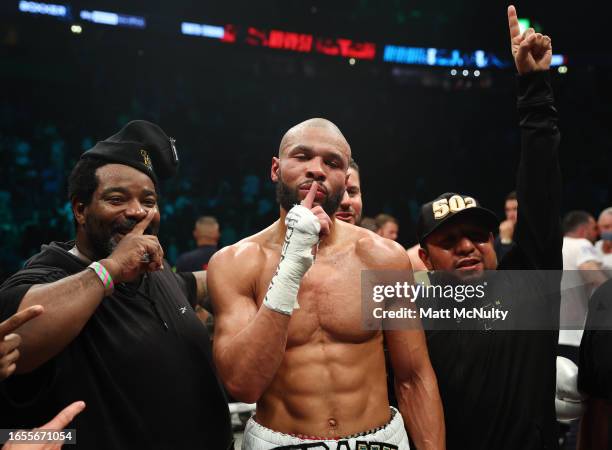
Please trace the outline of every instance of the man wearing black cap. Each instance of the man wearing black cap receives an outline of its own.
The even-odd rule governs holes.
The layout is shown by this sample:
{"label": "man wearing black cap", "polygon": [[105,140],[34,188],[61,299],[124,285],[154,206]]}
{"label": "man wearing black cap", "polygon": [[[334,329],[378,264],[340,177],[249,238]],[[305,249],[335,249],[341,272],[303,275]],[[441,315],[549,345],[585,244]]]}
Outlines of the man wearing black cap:
{"label": "man wearing black cap", "polygon": [[[498,220],[492,212],[480,206],[473,196],[455,193],[445,193],[422,207],[417,230],[420,246],[419,255],[434,277],[442,271],[453,271],[456,278],[464,283],[472,283],[485,275],[484,271],[496,269],[562,270],[562,236],[559,224],[560,177],[557,153],[559,134],[548,73],[552,51],[550,39],[529,29],[521,35],[515,9],[511,6],[508,11],[512,50],[518,72],[518,108],[520,119],[522,152],[517,177],[517,194],[520,207],[515,233],[515,247],[498,263],[493,243],[493,232],[498,226]],[[444,407],[448,449],[538,449],[558,447],[555,416],[555,362],[558,331],[498,331],[499,323],[480,330],[428,330],[427,338],[430,357],[437,376]],[[527,305],[528,310],[547,310],[558,319],[560,275],[551,285],[557,291],[544,300],[551,303]],[[531,285],[535,291],[542,286]]]}
{"label": "man wearing black cap", "polygon": [[77,430],[77,446],[89,449],[190,449],[197,448],[226,449],[231,446],[231,431],[227,406],[212,365],[207,332],[189,306],[204,290],[198,274],[174,274],[163,258],[163,251],[157,237],[160,219],[158,204],[159,180],[172,176],[177,172],[178,158],[173,141],[156,125],[143,121],[132,121],[116,134],[84,153],[70,175],[69,191],[76,227],[76,241],[46,245],[0,288],[0,320],[33,304],[43,305],[46,313],[19,329],[22,339],[21,356],[14,376],[1,384],[0,408],[3,428],[30,428],[46,421],[65,405],[76,400],[84,400],[88,407],[68,426]]}

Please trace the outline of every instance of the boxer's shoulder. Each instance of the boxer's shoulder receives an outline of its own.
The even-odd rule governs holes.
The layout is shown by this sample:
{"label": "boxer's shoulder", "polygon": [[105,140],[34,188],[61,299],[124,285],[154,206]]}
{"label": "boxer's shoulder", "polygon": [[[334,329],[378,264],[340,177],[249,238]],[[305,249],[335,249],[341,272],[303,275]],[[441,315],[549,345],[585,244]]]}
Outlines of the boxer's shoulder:
{"label": "boxer's shoulder", "polygon": [[243,273],[252,267],[255,270],[262,265],[266,258],[266,253],[262,242],[253,236],[244,239],[232,245],[225,247],[214,254],[209,263],[208,270],[211,271],[227,269],[234,273],[238,267]]}
{"label": "boxer's shoulder", "polygon": [[411,267],[409,258],[404,248],[396,242],[382,237],[368,230],[360,229],[356,236],[355,244],[356,254],[364,263],[369,269],[378,270],[409,270]]}

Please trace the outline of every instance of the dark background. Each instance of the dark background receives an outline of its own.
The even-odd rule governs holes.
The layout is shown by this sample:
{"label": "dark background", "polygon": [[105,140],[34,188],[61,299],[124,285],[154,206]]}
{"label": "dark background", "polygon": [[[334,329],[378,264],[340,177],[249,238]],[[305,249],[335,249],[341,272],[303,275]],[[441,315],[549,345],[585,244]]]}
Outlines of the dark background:
{"label": "dark background", "polygon": [[[315,1],[231,2],[139,1],[69,2],[74,11],[87,8],[146,16],[147,30],[134,30],[84,23],[82,35],[70,33],[72,22],[18,13],[16,0],[0,5],[0,281],[15,270],[46,241],[71,239],[74,230],[66,194],[66,177],[81,153],[134,118],[147,119],[157,123],[176,140],[182,166],[178,177],[163,185],[161,239],[170,261],[193,245],[191,234],[194,220],[202,213],[219,217],[225,246],[270,224],[278,215],[268,169],[283,132],[294,124],[311,117],[325,117],[335,122],[344,133],[361,168],[365,215],[389,212],[400,219],[400,242],[406,246],[414,244],[414,224],[419,205],[446,190],[473,195],[503,216],[503,198],[513,188],[519,148],[515,100],[514,69],[484,69],[480,77],[450,76],[450,69],[395,65],[381,61],[384,44],[492,51],[509,58],[506,3],[491,1]],[[606,38],[607,17],[595,3],[581,2],[570,10],[556,2],[534,0],[516,4],[520,17],[528,17],[553,39],[554,52],[569,55],[568,74],[551,70],[562,130],[561,162],[564,179],[563,210],[584,209],[594,214],[612,204],[610,185],[612,145],[612,87],[610,39]],[[345,58],[282,51],[180,35],[178,31],[181,20],[217,25],[234,24],[240,29],[251,26],[376,42],[378,58],[350,65]]]}

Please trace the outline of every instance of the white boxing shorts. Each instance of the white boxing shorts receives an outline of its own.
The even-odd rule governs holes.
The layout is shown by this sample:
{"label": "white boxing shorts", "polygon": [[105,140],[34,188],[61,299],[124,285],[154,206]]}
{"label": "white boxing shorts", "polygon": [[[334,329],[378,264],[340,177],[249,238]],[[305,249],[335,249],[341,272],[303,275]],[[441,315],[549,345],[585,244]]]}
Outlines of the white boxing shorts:
{"label": "white boxing shorts", "polygon": [[373,450],[409,450],[409,443],[402,417],[398,410],[392,407],[392,419],[384,426],[371,432],[360,433],[336,440],[305,439],[295,436],[274,431],[259,424],[252,417],[246,424],[241,450]]}

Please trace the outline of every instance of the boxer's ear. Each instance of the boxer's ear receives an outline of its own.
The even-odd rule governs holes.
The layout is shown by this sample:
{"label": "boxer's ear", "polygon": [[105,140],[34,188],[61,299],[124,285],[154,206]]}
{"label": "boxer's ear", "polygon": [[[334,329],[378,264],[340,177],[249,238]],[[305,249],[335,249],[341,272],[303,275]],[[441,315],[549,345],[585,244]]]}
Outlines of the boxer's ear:
{"label": "boxer's ear", "polygon": [[272,181],[276,183],[279,179],[280,177],[280,159],[276,157],[272,157],[271,173],[271,177]]}

